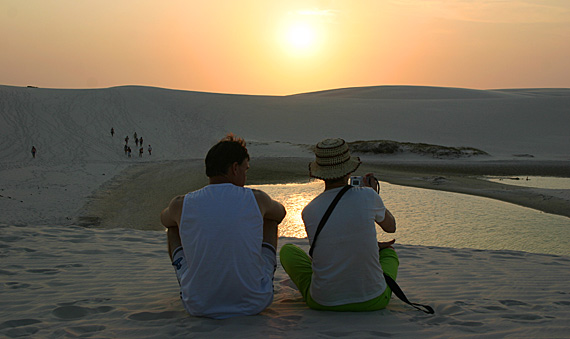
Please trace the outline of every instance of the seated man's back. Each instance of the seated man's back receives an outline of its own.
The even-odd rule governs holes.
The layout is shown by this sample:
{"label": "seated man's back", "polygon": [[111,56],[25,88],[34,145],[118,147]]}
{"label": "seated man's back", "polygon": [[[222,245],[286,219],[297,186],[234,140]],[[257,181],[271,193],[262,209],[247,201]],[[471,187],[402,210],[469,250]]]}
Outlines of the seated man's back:
{"label": "seated man's back", "polygon": [[228,183],[211,185],[185,195],[180,227],[180,233],[188,267],[187,273],[181,276],[181,295],[185,308],[190,314],[216,318],[237,315],[257,314],[268,306],[273,300],[272,272],[263,272],[262,241],[263,218],[258,207],[252,190]]}
{"label": "seated man's back", "polygon": [[206,174],[209,178],[209,185],[203,188],[185,195],[175,197],[161,213],[161,222],[167,229],[168,248],[180,287],[180,293],[185,309],[192,315],[221,319],[239,315],[251,315],[259,313],[273,301],[273,278],[276,267],[276,250],[278,238],[277,226],[283,219],[286,213],[283,205],[273,200],[264,192],[244,187],[249,167],[249,156],[243,140],[229,136],[211,148],[206,157]]}

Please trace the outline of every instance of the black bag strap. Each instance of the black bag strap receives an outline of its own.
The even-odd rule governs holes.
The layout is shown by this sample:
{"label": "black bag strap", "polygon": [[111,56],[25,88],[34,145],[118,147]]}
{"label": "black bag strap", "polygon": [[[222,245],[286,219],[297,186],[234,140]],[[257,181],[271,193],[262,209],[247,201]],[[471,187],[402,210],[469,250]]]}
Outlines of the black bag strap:
{"label": "black bag strap", "polygon": [[[395,280],[393,280],[390,276],[385,273],[384,272],[384,276],[388,286],[395,295],[404,302],[419,310],[429,314],[433,314],[435,313],[432,307],[428,305],[426,305],[415,303],[410,302],[405,295]],[[421,308],[423,307],[424,309]]]}
{"label": "black bag strap", "polygon": [[318,226],[315,234],[309,251],[309,255],[312,257],[317,238],[329,217],[340,199],[352,186],[350,185],[345,185],[339,192],[333,200],[329,206],[327,210],[323,216]]}

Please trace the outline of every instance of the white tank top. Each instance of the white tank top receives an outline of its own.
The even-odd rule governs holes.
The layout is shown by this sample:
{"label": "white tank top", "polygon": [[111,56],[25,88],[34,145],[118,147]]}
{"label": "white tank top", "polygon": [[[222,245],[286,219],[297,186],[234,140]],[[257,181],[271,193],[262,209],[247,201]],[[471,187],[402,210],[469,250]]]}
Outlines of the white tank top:
{"label": "white tank top", "polygon": [[186,194],[184,201],[180,226],[180,234],[188,267],[188,274],[181,279],[181,296],[186,310],[192,315],[216,318],[225,318],[237,315],[254,315],[265,309],[273,301],[273,290],[272,277],[264,275],[261,252],[263,236],[263,218],[251,189],[228,184],[209,185],[199,190]]}

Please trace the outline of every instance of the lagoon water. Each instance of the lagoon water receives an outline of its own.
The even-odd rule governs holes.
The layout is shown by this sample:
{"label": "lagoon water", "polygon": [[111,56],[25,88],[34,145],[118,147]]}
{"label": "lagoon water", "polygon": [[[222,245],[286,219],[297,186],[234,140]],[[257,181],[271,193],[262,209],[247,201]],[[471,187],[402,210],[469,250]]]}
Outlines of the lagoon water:
{"label": "lagoon water", "polygon": [[[386,206],[394,215],[397,221],[397,231],[393,234],[384,233],[378,226],[378,240],[396,239],[396,243],[446,247],[503,250],[512,250],[570,256],[570,218],[546,213],[493,199],[448,192],[416,188],[382,183],[380,194]],[[301,217],[303,207],[324,189],[321,181],[303,184],[253,185],[248,187],[261,189],[277,200],[284,204],[288,212],[287,216],[280,226],[280,236],[305,238],[306,235]]]}

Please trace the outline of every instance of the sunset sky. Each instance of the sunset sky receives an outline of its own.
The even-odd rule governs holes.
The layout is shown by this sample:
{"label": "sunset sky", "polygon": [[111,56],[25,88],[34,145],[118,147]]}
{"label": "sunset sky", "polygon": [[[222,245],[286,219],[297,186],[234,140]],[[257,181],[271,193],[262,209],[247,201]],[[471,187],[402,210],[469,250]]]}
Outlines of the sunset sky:
{"label": "sunset sky", "polygon": [[95,88],[125,85],[140,85],[198,91],[244,94],[282,95],[344,87],[387,85],[422,85],[484,89],[544,87],[570,87],[570,0],[394,0],[284,1],[262,0],[191,1],[171,0],[0,0],[0,84],[57,88]]}

